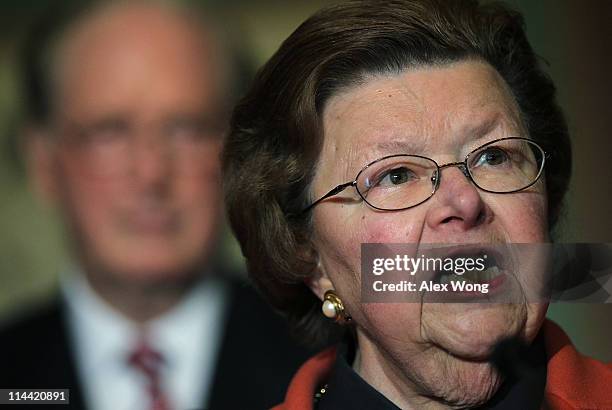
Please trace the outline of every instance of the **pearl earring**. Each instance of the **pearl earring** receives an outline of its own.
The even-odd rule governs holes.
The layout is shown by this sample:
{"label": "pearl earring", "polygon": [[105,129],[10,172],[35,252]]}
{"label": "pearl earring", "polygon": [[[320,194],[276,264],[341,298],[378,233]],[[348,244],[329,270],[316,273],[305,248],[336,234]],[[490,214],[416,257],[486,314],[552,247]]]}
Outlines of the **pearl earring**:
{"label": "pearl earring", "polygon": [[324,295],[324,299],[322,305],[322,312],[326,317],[335,321],[338,323],[343,323],[351,321],[350,315],[346,314],[343,303],[337,294],[332,290],[327,290]]}

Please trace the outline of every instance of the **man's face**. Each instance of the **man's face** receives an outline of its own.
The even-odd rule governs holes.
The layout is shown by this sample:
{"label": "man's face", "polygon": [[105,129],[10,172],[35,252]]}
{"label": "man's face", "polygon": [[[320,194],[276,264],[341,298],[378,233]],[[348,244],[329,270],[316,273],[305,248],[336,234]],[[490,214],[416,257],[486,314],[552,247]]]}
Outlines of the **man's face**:
{"label": "man's face", "polygon": [[163,282],[184,279],[198,268],[213,246],[221,206],[218,159],[223,129],[221,75],[209,36],[183,20],[159,10],[137,7],[110,11],[73,27],[58,50],[55,71],[54,108],[48,152],[49,178],[53,199],[61,208],[83,264],[88,271],[109,274],[120,280]]}

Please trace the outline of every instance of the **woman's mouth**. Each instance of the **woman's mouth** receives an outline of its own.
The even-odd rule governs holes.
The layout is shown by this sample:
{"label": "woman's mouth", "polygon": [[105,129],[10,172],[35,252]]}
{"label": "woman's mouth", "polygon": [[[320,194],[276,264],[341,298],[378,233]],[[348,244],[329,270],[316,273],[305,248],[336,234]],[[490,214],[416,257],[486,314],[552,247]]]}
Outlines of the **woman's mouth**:
{"label": "woman's mouth", "polygon": [[471,299],[485,297],[488,301],[493,296],[499,295],[506,280],[507,272],[504,254],[490,247],[465,249],[464,247],[456,250],[453,246],[453,251],[439,256],[444,261],[443,268],[435,271],[433,282],[442,285],[450,299],[454,302],[457,297]]}

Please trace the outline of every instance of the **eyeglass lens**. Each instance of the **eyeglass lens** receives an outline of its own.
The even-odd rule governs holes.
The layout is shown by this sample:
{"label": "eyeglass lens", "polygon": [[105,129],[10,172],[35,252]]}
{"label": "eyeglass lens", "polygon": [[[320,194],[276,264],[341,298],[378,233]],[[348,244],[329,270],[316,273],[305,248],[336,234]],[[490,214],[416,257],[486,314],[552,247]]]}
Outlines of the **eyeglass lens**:
{"label": "eyeglass lens", "polygon": [[[438,164],[434,160],[424,157],[412,155],[397,155],[384,158],[371,164],[361,171],[357,178],[356,188],[364,200],[373,207],[384,210],[397,210],[417,205],[432,196],[436,188],[436,180],[439,170]],[[538,145],[528,140],[519,138],[509,138],[489,143],[471,152],[466,159],[466,167],[473,182],[482,190],[498,193],[507,193],[525,189],[537,180],[542,170],[544,161],[544,152]]]}

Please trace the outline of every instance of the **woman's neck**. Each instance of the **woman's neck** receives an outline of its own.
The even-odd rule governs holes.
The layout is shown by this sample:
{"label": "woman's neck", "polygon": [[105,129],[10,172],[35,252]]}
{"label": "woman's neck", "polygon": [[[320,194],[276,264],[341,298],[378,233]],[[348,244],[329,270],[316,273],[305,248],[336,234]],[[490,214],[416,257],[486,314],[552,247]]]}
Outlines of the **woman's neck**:
{"label": "woman's neck", "polygon": [[397,406],[404,410],[421,409],[432,410],[451,409],[455,407],[423,394],[398,366],[394,364],[394,361],[373,342],[367,337],[358,331],[358,339],[355,357],[352,367],[364,380]]}

